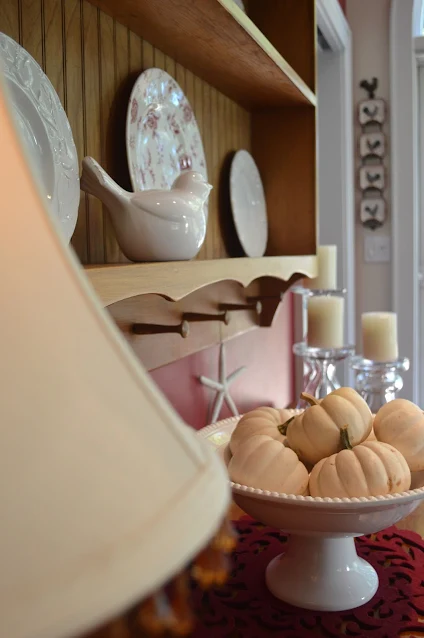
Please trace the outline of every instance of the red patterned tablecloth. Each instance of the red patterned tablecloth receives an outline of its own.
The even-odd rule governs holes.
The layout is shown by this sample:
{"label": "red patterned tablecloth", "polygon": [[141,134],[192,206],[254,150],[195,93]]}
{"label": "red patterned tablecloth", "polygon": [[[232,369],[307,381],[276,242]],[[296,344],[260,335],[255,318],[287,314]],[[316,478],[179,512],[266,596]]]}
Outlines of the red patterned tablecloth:
{"label": "red patterned tablecloth", "polygon": [[283,551],[287,537],[273,529],[251,520],[242,520],[235,523],[239,536],[239,542],[233,557],[233,571],[228,584],[221,589],[207,592],[194,588],[194,600],[199,619],[194,638],[263,638],[274,635],[283,638],[312,638],[316,637],[337,638],[344,636],[367,638],[406,638],[424,635],[424,543],[418,534],[393,527],[374,535],[357,539],[358,554],[370,562],[378,572],[380,583],[379,591],[370,602],[359,608],[345,612],[316,612],[298,609],[277,600],[267,590],[264,579],[265,569],[271,559]]}

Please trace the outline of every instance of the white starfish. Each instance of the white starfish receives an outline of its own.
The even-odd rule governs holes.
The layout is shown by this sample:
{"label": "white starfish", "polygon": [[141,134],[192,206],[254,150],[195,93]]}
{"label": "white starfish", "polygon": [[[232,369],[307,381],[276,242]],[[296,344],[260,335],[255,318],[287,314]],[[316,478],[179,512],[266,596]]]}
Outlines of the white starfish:
{"label": "white starfish", "polygon": [[198,380],[204,385],[209,388],[216,391],[216,396],[214,400],[212,412],[211,422],[216,423],[222,408],[224,400],[234,416],[238,416],[239,413],[233,399],[231,397],[229,388],[231,384],[246,368],[246,366],[242,366],[227,376],[226,375],[226,360],[224,344],[220,344],[219,361],[219,380],[213,380],[201,375]]}

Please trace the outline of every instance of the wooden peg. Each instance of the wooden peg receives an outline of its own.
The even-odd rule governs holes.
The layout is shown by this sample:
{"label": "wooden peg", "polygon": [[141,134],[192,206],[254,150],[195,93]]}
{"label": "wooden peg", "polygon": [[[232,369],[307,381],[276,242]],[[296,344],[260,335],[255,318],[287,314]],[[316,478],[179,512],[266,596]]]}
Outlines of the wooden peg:
{"label": "wooden peg", "polygon": [[256,312],[257,315],[260,315],[262,311],[262,304],[260,300],[253,300],[248,303],[242,304],[223,303],[219,305],[220,310],[229,311],[248,311],[252,310]]}
{"label": "wooden peg", "polygon": [[228,311],[226,311],[220,314],[195,313],[188,312],[183,314],[183,319],[190,322],[204,322],[219,321],[224,323],[228,325],[230,321],[230,315]]}
{"label": "wooden peg", "polygon": [[131,331],[133,334],[140,335],[145,335],[175,333],[180,334],[182,338],[187,338],[189,334],[189,325],[187,321],[183,320],[180,324],[174,325],[164,325],[145,323],[136,323],[132,324]]}
{"label": "wooden peg", "polygon": [[261,303],[265,303],[268,301],[275,301],[277,300],[282,301],[285,293],[281,293],[278,295],[265,295],[251,296],[247,297],[247,301],[250,302],[260,301]]}

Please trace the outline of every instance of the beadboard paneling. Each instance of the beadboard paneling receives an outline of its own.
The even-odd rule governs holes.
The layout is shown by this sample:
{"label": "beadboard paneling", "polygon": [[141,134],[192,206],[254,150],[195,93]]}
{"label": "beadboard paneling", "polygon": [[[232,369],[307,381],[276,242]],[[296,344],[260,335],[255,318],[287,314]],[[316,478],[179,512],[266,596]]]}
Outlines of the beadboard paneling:
{"label": "beadboard paneling", "polygon": [[[186,93],[193,107],[202,135],[207,159],[209,178],[214,187],[211,195],[207,238],[198,258],[208,259],[228,256],[228,242],[234,255],[233,236],[226,228],[224,233],[221,228],[230,223],[227,181],[230,154],[240,148],[250,149],[250,116],[246,111],[157,49],[84,0],[0,0],[0,30],[19,41],[41,65],[59,94],[69,118],[80,160],[86,155],[93,155],[123,187],[130,188],[125,151],[125,116],[129,95],[134,81],[142,70],[154,66],[164,69],[176,79]],[[120,250],[106,212],[98,200],[81,193],[78,223],[72,241],[74,248],[83,263],[118,263],[126,260]]]}

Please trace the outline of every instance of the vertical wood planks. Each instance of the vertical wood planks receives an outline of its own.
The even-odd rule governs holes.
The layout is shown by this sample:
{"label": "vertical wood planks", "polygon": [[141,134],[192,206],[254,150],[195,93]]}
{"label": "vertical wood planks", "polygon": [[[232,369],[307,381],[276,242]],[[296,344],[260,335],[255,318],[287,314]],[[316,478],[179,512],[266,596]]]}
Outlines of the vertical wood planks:
{"label": "vertical wood planks", "polygon": [[[64,49],[65,61],[65,104],[80,163],[84,155],[84,138],[86,131],[86,124],[84,120],[83,93],[85,86],[82,31],[82,0],[67,0],[63,3],[64,11],[64,23],[65,45]],[[73,245],[82,262],[87,264],[88,258],[87,225],[87,215],[85,195],[81,192],[78,219],[72,241]]]}
{"label": "vertical wood planks", "polygon": [[175,77],[177,81],[181,88],[185,91],[185,69],[181,64],[177,63],[176,64]]}
{"label": "vertical wood planks", "polygon": [[[231,167],[231,163],[234,157],[234,154],[242,147],[242,140],[239,134],[239,124],[240,112],[239,114],[240,107],[235,102],[231,102],[232,111],[231,118],[232,146],[232,157],[230,158],[228,170],[229,174],[228,178],[230,181]],[[231,243],[237,244],[235,236],[233,216],[231,202],[231,188],[229,182],[228,187],[228,206],[229,208],[228,213],[230,217],[228,221],[228,226],[230,231]]]}
{"label": "vertical wood planks", "polygon": [[218,203],[219,203],[218,191],[219,183],[219,134],[220,130],[219,113],[219,93],[215,88],[211,88],[211,154],[209,163],[211,172],[211,183],[214,188],[211,194],[211,212],[211,232],[212,258],[219,258],[220,254],[219,219]]}
{"label": "vertical wood planks", "polygon": [[[211,164],[212,144],[212,133],[211,128],[212,124],[211,103],[211,89],[210,85],[202,82],[203,104],[203,123],[202,138],[206,159],[209,183],[212,183],[212,168]],[[212,241],[213,227],[212,216],[213,218],[212,207],[212,199],[214,196],[212,191],[209,198],[207,231],[203,254],[205,259],[211,259],[213,254],[213,245]]]}
{"label": "vertical wood planks", "polygon": [[143,64],[144,70],[150,68],[154,67],[154,49],[152,45],[146,41],[143,41]]}
{"label": "vertical wood planks", "polygon": [[238,111],[238,107],[235,102],[231,102],[231,124],[230,124],[232,144],[232,151],[236,152],[239,148],[238,123],[238,118],[239,116]]}
{"label": "vertical wood planks", "polygon": [[245,148],[244,139],[244,126],[243,117],[240,106],[238,109],[237,126],[238,145],[238,149],[240,149]]}
{"label": "vertical wood planks", "polygon": [[[44,62],[43,49],[43,5],[42,0],[20,0],[21,36],[21,44],[34,58],[42,67]],[[1,4],[5,1],[1,0]]]}
{"label": "vertical wood planks", "polygon": [[58,94],[63,105],[64,103],[64,61],[63,38],[63,16],[61,3],[56,0],[43,0],[44,12],[44,18],[43,31],[44,39],[45,61],[44,69]]}
{"label": "vertical wood planks", "polygon": [[[100,21],[99,10],[92,5],[85,3],[83,14],[84,58],[84,75],[85,79],[84,90],[84,112],[85,126],[84,155],[89,155],[101,163],[101,130],[99,125],[100,119],[100,81],[99,66],[100,62],[99,55],[99,29]],[[104,229],[102,204],[97,198],[86,194],[88,259],[89,263],[102,263],[105,257],[103,237]]]}
{"label": "vertical wood planks", "polygon": [[115,56],[116,74],[115,78],[116,84],[116,89],[118,92],[121,84],[127,79],[129,71],[129,32],[127,28],[117,22],[115,25]]}
{"label": "vertical wood planks", "polygon": [[176,74],[176,64],[174,60],[170,57],[169,56],[165,56],[165,71],[170,75],[175,78]]}
{"label": "vertical wood planks", "polygon": [[[196,118],[202,140],[204,142],[204,134],[205,130],[203,118],[203,90],[202,81],[198,78],[194,76],[194,97],[192,105]],[[206,239],[203,245],[200,250],[197,258],[201,260],[206,258],[207,252],[207,241]]]}
{"label": "vertical wood planks", "polygon": [[218,115],[219,119],[218,142],[217,176],[216,180],[218,195],[218,206],[217,206],[219,250],[217,257],[225,257],[226,253],[224,243],[223,234],[225,226],[223,224],[223,219],[222,219],[224,212],[221,205],[222,195],[222,185],[221,180],[225,179],[225,175],[223,174],[223,170],[226,156],[228,151],[227,140],[228,122],[226,108],[227,98],[221,93],[219,93],[218,102]]}
{"label": "vertical wood planks", "polygon": [[165,56],[163,52],[158,49],[154,47],[154,65],[155,67],[160,69],[165,70]]}
{"label": "vertical wood planks", "polygon": [[8,1],[1,0],[0,3],[0,31],[5,33],[18,42],[20,42],[20,11],[21,7],[20,0]]}
{"label": "vertical wood planks", "polygon": [[[126,152],[125,137],[127,108],[131,90],[129,74],[129,32],[126,27],[116,22],[115,27],[115,92],[112,117],[114,123],[113,130],[109,132],[113,140],[113,149],[114,177],[119,184],[128,190],[131,189],[126,159]],[[118,248],[117,261],[122,262],[128,262],[115,240],[116,244]]]}
{"label": "vertical wood planks", "polygon": [[135,81],[140,73],[142,72],[143,62],[143,47],[142,42],[139,37],[130,31],[129,34],[129,72],[133,81]]}
{"label": "vertical wood planks", "polygon": [[251,150],[251,118],[250,114],[241,107],[238,107],[239,136],[240,148],[244,148],[250,152]]}
{"label": "vertical wood planks", "polygon": [[203,101],[203,83],[198,77],[194,77],[194,100],[192,106],[193,106],[197,121],[202,137],[203,139],[204,129],[204,124]]}
{"label": "vertical wood planks", "polygon": [[192,107],[194,107],[194,76],[192,72],[186,69],[185,74],[185,94],[188,100]]}
{"label": "vertical wood planks", "polygon": [[[113,147],[111,142],[113,122],[111,116],[112,107],[115,94],[115,65],[114,60],[115,38],[114,20],[100,11],[100,46],[99,50],[100,60],[99,70],[100,74],[100,95],[101,159],[101,164],[109,173],[113,172]],[[105,262],[110,263],[115,263],[119,261],[119,249],[107,209],[103,205],[104,221],[104,246]]]}

